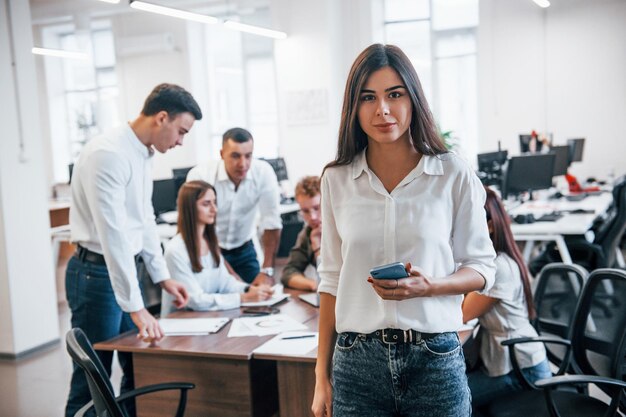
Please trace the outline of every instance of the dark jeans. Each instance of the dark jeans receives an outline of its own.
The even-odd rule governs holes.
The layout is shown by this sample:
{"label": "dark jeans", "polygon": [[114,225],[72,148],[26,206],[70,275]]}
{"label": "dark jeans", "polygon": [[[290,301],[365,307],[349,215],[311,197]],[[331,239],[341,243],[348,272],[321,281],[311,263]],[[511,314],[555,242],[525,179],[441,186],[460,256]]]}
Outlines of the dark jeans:
{"label": "dark jeans", "polygon": [[470,394],[465,373],[465,363],[459,339],[455,332],[447,332],[413,344],[407,343],[389,344],[352,333],[343,333],[338,335],[333,358],[333,417],[400,417],[418,416],[441,417],[469,417],[471,413]]}
{"label": "dark jeans", "polygon": [[[71,324],[73,328],[78,327],[82,329],[91,342],[95,343],[110,339],[124,332],[136,328],[128,313],[123,312],[116,301],[106,266],[81,261],[75,256],[70,259],[66,272],[66,290],[68,303],[72,313]],[[69,396],[65,413],[66,417],[73,417],[78,410],[92,399],[85,374],[78,366],[74,364]],[[118,352],[118,357],[123,373],[121,384],[121,393],[134,389],[134,384],[131,354]],[[108,375],[110,376],[113,352],[104,352],[98,351],[97,353]],[[134,402],[130,401],[126,404],[128,416],[134,415]]]}
{"label": "dark jeans", "polygon": [[241,246],[237,248],[229,250],[221,249],[222,254],[226,260],[241,278],[248,283],[252,282],[260,272],[260,267],[252,239]]}

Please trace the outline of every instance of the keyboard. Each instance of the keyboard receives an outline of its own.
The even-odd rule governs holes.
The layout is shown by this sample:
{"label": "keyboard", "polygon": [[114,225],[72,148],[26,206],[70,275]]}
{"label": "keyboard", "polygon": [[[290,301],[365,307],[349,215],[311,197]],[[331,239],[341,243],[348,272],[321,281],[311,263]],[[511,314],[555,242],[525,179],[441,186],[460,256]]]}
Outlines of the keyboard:
{"label": "keyboard", "polygon": [[584,193],[580,193],[578,194],[572,194],[565,196],[566,200],[569,201],[580,201],[586,198],[588,194]]}
{"label": "keyboard", "polygon": [[549,213],[542,216],[536,219],[536,221],[545,222],[553,222],[557,221],[563,217],[563,213],[554,212],[556,213]]}

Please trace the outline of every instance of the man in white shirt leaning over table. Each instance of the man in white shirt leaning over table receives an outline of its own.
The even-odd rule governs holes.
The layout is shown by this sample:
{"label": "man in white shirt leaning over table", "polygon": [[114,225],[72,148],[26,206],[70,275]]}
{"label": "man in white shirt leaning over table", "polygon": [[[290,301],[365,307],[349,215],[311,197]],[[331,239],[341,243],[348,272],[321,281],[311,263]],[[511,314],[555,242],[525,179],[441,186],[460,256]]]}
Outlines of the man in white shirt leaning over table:
{"label": "man in white shirt leaning over table", "polygon": [[[93,343],[110,339],[137,326],[139,338],[152,343],[162,339],[163,333],[158,322],[146,309],[143,302],[136,266],[137,257],[141,256],[153,282],[174,296],[176,307],[182,307],[187,303],[188,295],[184,285],[170,278],[162,253],[156,227],[152,203],[152,157],[156,151],[163,153],[183,143],[183,138],[202,115],[200,108],[189,92],[174,84],[159,84],[149,95],[139,116],[127,125],[92,139],[85,145],[74,168],[71,187],[72,201],[70,212],[71,240],[77,244],[77,251],[68,264],[66,275],[66,288],[68,303],[72,313],[72,327],[80,327]],[[86,379],[82,370],[74,366],[65,416],[72,416],[91,399]],[[123,373],[121,393],[134,388],[131,354],[117,353]],[[107,373],[111,372],[112,352],[98,352]],[[134,415],[133,405],[129,405],[128,415]]]}
{"label": "man in white shirt leaning over table", "polygon": [[[213,185],[216,191],[218,210],[216,221],[216,229],[222,254],[234,271],[247,283],[273,283],[275,253],[278,247],[282,225],[280,214],[280,190],[276,175],[271,167],[267,162],[253,158],[254,141],[250,132],[242,128],[232,128],[224,133],[222,147],[220,151],[221,159],[198,165],[188,172],[187,181],[196,180],[203,180]],[[261,215],[259,227],[264,230],[261,240],[264,255],[263,268],[260,267],[252,240],[256,230],[256,218],[257,208]]]}

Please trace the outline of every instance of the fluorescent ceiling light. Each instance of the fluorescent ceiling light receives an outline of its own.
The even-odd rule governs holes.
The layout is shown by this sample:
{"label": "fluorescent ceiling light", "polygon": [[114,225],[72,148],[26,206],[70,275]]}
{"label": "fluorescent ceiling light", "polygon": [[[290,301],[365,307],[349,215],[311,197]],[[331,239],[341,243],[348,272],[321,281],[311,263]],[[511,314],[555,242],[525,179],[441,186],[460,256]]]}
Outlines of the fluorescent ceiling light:
{"label": "fluorescent ceiling light", "polygon": [[537,5],[543,8],[546,8],[550,6],[550,1],[548,0],[533,0]]}
{"label": "fluorescent ceiling light", "polygon": [[54,49],[34,47],[31,50],[33,54],[49,56],[63,58],[83,60],[88,60],[90,56],[86,53],[82,52],[70,51]]}
{"label": "fluorescent ceiling light", "polygon": [[212,16],[205,15],[172,8],[162,6],[142,1],[132,1],[130,4],[131,7],[136,9],[154,13],[174,17],[197,22],[211,24],[218,23],[220,20]]}
{"label": "fluorescent ceiling light", "polygon": [[120,0],[100,0],[98,1],[109,3],[116,4],[120,2]]}
{"label": "fluorescent ceiling light", "polygon": [[284,32],[268,29],[252,25],[245,24],[235,21],[229,20],[223,23],[225,27],[253,34],[269,37],[277,39],[283,39],[287,38],[287,34]]}

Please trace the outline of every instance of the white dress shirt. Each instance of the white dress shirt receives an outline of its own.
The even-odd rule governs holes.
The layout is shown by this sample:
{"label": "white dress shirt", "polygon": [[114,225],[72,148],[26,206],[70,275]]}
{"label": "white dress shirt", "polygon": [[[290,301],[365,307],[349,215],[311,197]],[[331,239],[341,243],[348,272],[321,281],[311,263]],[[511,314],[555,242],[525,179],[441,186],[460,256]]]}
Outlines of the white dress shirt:
{"label": "white dress shirt", "polygon": [[234,184],[227,175],[223,161],[212,161],[197,166],[190,170],[187,177],[187,181],[196,180],[203,180],[213,185],[216,190],[218,213],[216,221],[216,231],[221,247],[228,250],[240,247],[254,236],[256,228],[256,215],[259,210],[261,216],[258,228],[262,230],[282,229],[282,220],[280,216],[280,190],[276,175],[271,167],[267,162],[254,159],[249,170],[236,191]]}
{"label": "white dress shirt", "polygon": [[[204,311],[222,310],[240,307],[240,294],[244,292],[248,284],[239,281],[227,272],[223,257],[221,257],[219,266],[215,265],[211,252],[201,258],[202,271],[197,273],[193,272],[188,252],[181,235],[177,234],[166,246],[165,259],[172,278],[184,284],[189,294],[189,301],[187,307],[193,310]],[[170,313],[173,309],[172,303],[175,299],[168,293],[163,290],[161,314],[163,316]]]}
{"label": "white dress shirt", "polygon": [[[506,253],[500,253],[495,260],[496,269],[494,286],[484,295],[500,300],[493,307],[479,318],[479,323],[483,329],[480,347],[480,355],[490,377],[495,377],[507,374],[513,370],[510,359],[508,347],[499,344],[505,340],[521,337],[537,337],[537,331],[530,325],[520,271],[516,263]],[[547,358],[543,343],[528,343],[516,345],[516,356],[519,364],[522,369],[537,365]]]}
{"label": "white dress shirt", "polygon": [[321,282],[318,291],[336,295],[336,331],[367,333],[383,328],[413,329],[424,332],[438,332],[455,331],[462,325],[461,295],[413,298],[401,301],[382,300],[367,281],[371,267],[398,261],[407,262],[421,269],[434,280],[444,279],[462,267],[473,268],[486,279],[486,290],[493,284],[495,253],[488,232],[484,208],[485,196],[484,188],[469,166],[456,155],[423,156],[417,166],[389,194],[367,164],[365,152],[361,152],[350,165],[328,168],[322,178],[322,231],[320,276]]}
{"label": "white dress shirt", "polygon": [[94,138],[85,145],[74,168],[71,186],[72,200],[70,212],[71,240],[92,251],[104,255],[117,303],[126,312],[135,312],[145,307],[138,282],[134,255],[140,254],[154,283],[168,279],[167,267],[163,258],[156,226],[151,198],[152,194],[151,161],[152,152],[142,144],[129,126],[126,125],[108,134]]}

